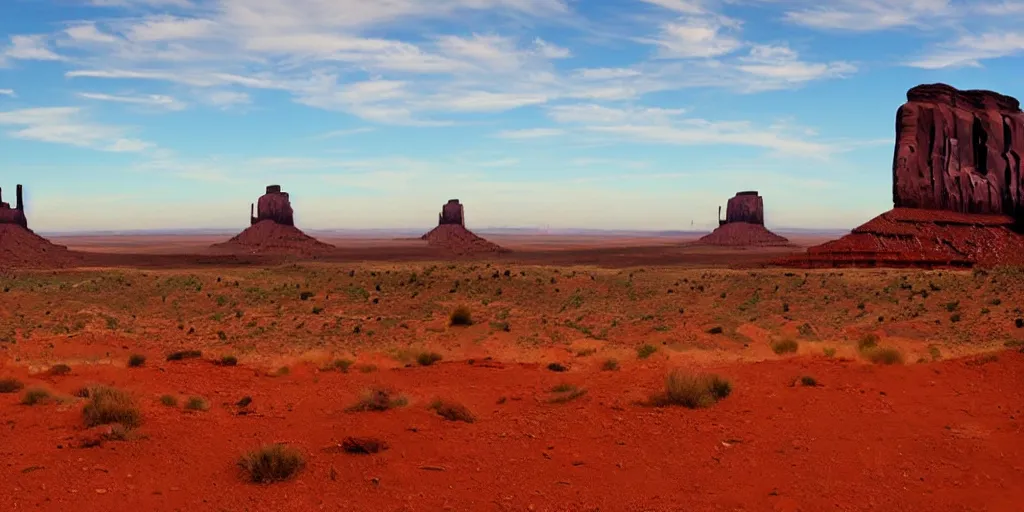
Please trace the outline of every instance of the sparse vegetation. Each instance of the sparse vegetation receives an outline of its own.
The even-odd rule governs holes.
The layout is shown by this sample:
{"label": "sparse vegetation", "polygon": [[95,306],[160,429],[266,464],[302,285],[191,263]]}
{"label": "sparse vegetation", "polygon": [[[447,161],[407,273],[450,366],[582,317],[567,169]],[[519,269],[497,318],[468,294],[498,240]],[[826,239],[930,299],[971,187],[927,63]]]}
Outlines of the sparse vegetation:
{"label": "sparse vegetation", "polygon": [[675,405],[691,408],[699,408],[708,407],[731,395],[732,387],[730,382],[716,374],[696,373],[681,369],[676,369],[669,373],[666,379],[664,392],[651,397],[650,404],[659,407]]}
{"label": "sparse vegetation", "polygon": [[836,354],[837,350],[835,348],[831,347],[827,347],[823,349],[823,353],[826,357],[831,358],[833,358]]}
{"label": "sparse vegetation", "polygon": [[180,361],[188,359],[194,359],[202,357],[202,352],[199,350],[187,350],[185,351],[180,351],[169,354],[166,359],[168,361]]}
{"label": "sparse vegetation", "polygon": [[897,348],[877,346],[869,349],[862,350],[862,355],[870,361],[876,364],[893,365],[904,363],[904,356]]}
{"label": "sparse vegetation", "polygon": [[220,366],[235,366],[239,363],[236,357],[232,355],[226,355],[221,357],[217,363]]}
{"label": "sparse vegetation", "polygon": [[469,326],[473,324],[471,309],[465,306],[457,306],[451,313],[449,319],[449,324],[452,326]]}
{"label": "sparse vegetation", "polygon": [[354,363],[354,361],[346,359],[336,359],[329,364],[324,370],[327,371],[335,370],[339,371],[346,374]]}
{"label": "sparse vegetation", "polygon": [[305,460],[302,454],[297,449],[281,444],[273,444],[261,447],[244,454],[239,461],[238,465],[246,475],[248,480],[255,483],[270,483],[284,481],[293,477],[305,466]]}
{"label": "sparse vegetation", "polygon": [[437,362],[441,361],[443,358],[441,355],[435,352],[421,352],[416,356],[416,360],[419,365],[424,366],[428,366],[432,365]]}
{"label": "sparse vegetation", "polygon": [[552,362],[547,365],[547,369],[554,372],[564,372],[568,370],[568,368],[560,363]]}
{"label": "sparse vegetation", "polygon": [[85,406],[82,411],[86,426],[90,427],[109,424],[120,424],[129,429],[138,427],[142,422],[142,414],[133,397],[127,391],[107,386],[102,386],[91,389],[90,394],[90,400]]}
{"label": "sparse vegetation", "polygon": [[22,390],[24,388],[24,384],[20,381],[14,378],[4,378],[0,380],[0,394],[6,394],[15,393]]}
{"label": "sparse vegetation", "polygon": [[797,352],[799,348],[798,342],[794,340],[786,338],[787,339],[778,340],[771,343],[771,348],[775,354],[780,355]]}
{"label": "sparse vegetation", "polygon": [[144,365],[146,361],[146,357],[142,355],[138,354],[131,354],[128,359],[128,366],[134,368],[140,367]]}
{"label": "sparse vegetation", "polygon": [[808,376],[802,376],[799,380],[801,385],[808,387],[813,387],[818,385],[818,383],[814,377]]}
{"label": "sparse vegetation", "polygon": [[26,390],[23,394],[21,402],[24,405],[32,406],[46,403],[52,399],[52,395],[47,389],[39,387],[35,387]]}
{"label": "sparse vegetation", "polygon": [[208,401],[204,398],[199,396],[190,396],[186,402],[184,408],[191,411],[207,411],[210,407]]}
{"label": "sparse vegetation", "polygon": [[566,403],[581,397],[587,393],[586,389],[584,389],[572,384],[563,383],[556,386],[551,390],[553,395],[549,400],[550,403]]}
{"label": "sparse vegetation", "polygon": [[435,411],[438,415],[450,421],[462,421],[468,423],[473,423],[476,421],[475,417],[469,409],[463,405],[458,403],[436,399],[430,404],[428,408]]}
{"label": "sparse vegetation", "polygon": [[615,359],[606,359],[602,364],[602,371],[617,371],[619,368],[619,362]]}
{"label": "sparse vegetation", "polygon": [[162,405],[169,407],[178,407],[178,399],[174,396],[165,394],[160,397],[160,401]]}
{"label": "sparse vegetation", "polygon": [[646,359],[658,351],[657,347],[649,344],[645,344],[637,348],[637,357],[640,359]]}
{"label": "sparse vegetation", "polygon": [[71,367],[65,364],[57,364],[51,367],[50,367],[47,373],[53,376],[61,376],[69,374],[71,371]]}
{"label": "sparse vegetation", "polygon": [[347,409],[352,412],[377,411],[386,411],[393,408],[402,407],[407,405],[408,401],[404,396],[400,395],[389,389],[380,387],[375,387],[363,392],[358,401]]}

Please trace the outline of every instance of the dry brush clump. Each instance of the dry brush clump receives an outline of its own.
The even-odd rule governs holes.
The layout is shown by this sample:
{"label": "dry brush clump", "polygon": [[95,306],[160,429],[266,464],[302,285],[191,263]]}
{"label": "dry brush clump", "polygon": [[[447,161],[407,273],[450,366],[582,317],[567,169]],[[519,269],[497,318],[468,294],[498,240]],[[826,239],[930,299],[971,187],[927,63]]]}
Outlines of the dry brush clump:
{"label": "dry brush clump", "polygon": [[660,407],[678,405],[693,409],[698,408],[708,407],[729,396],[732,390],[732,386],[730,382],[716,374],[696,373],[681,369],[676,369],[669,373],[665,382],[665,390],[651,397],[649,404]]}
{"label": "dry brush clump", "polygon": [[450,326],[469,326],[473,324],[471,309],[465,306],[457,306],[451,313],[449,319]]}
{"label": "dry brush clump", "polygon": [[476,419],[472,412],[465,406],[459,403],[439,399],[435,399],[429,406],[429,409],[433,410],[440,416],[450,421],[462,421],[468,423],[474,423]]}
{"label": "dry brush clump", "polygon": [[786,339],[778,340],[771,343],[771,348],[775,354],[780,355],[791,353],[795,353],[799,350],[799,345],[797,341],[788,338]]}
{"label": "dry brush clump", "polygon": [[269,444],[248,452],[239,459],[238,465],[245,474],[248,480],[254,483],[269,483],[285,481],[295,476],[305,465],[305,458],[299,450],[283,444]]}
{"label": "dry brush clump", "polygon": [[858,341],[858,350],[863,357],[876,364],[895,365],[904,363],[904,357],[901,351],[893,347],[884,347],[879,345],[880,338],[874,334],[867,334]]}
{"label": "dry brush clump", "polygon": [[416,359],[417,363],[422,366],[428,366],[432,365],[437,362],[441,361],[444,358],[439,353],[433,352],[422,352],[416,355]]}
{"label": "dry brush clump", "polygon": [[393,408],[402,407],[408,404],[407,398],[389,389],[380,387],[376,387],[364,391],[357,402],[348,408],[349,412],[382,411],[386,411]]}
{"label": "dry brush clump", "polygon": [[90,399],[82,411],[86,426],[91,427],[110,424],[119,424],[129,429],[138,427],[142,422],[142,414],[133,397],[126,391],[112,387],[100,386],[90,390]]}
{"label": "dry brush clump", "polygon": [[21,403],[24,405],[32,406],[46,403],[52,399],[52,395],[47,389],[39,387],[35,387],[26,390],[22,397]]}
{"label": "dry brush clump", "polygon": [[20,381],[14,378],[4,378],[0,380],[0,393],[6,394],[11,393],[15,393],[22,390],[24,388],[24,384]]}
{"label": "dry brush clump", "polygon": [[551,403],[566,403],[586,395],[587,390],[572,384],[563,383],[555,386],[551,390],[552,396],[547,400]]}

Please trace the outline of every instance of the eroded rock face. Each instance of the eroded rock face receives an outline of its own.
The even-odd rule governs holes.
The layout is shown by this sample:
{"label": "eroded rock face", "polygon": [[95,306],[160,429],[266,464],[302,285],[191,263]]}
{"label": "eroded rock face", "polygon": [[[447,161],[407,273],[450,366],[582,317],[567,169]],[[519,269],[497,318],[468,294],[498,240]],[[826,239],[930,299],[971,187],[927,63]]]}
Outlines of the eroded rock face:
{"label": "eroded rock face", "polygon": [[251,217],[251,225],[254,225],[264,220],[270,220],[278,224],[289,226],[294,226],[293,211],[290,203],[289,194],[281,191],[280,185],[269,185],[266,189],[266,194],[260,197],[255,205],[256,209],[256,215]]}
{"label": "eroded rock face", "polygon": [[15,207],[12,209],[9,203],[3,202],[2,195],[2,189],[0,189],[0,224],[15,224],[27,229],[27,219],[24,212],[23,191],[23,187],[19,184],[16,188],[16,200]]}
{"label": "eroded rock face", "polygon": [[907,94],[908,101],[898,109],[896,123],[897,136],[893,166],[893,198],[895,207],[921,208],[962,213],[1002,214],[1024,219],[1024,175],[1021,158],[1024,153],[1024,116],[1016,99],[989,91],[971,90],[961,91],[944,84],[914,86]]}
{"label": "eroded rock face", "polygon": [[743,222],[751,224],[764,225],[764,215],[763,198],[759,196],[757,191],[746,191],[737,193],[733,198],[728,200],[725,223]]}
{"label": "eroded rock face", "polygon": [[464,226],[464,209],[458,199],[450,199],[442,208],[442,210],[439,215],[439,225],[451,224]]}

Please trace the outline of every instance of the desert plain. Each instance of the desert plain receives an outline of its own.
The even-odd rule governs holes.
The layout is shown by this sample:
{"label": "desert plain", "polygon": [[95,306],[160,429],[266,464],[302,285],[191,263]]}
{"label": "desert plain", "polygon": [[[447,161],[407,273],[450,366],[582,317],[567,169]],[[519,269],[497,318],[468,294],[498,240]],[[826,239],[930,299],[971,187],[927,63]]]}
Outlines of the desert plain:
{"label": "desert plain", "polygon": [[[9,269],[0,279],[0,391],[0,510],[274,510],[446,510],[1011,511],[1024,504],[1024,270],[1010,266],[967,270],[863,269],[786,269],[765,264],[821,240],[789,236],[795,247],[740,249],[688,246],[685,237],[522,236],[487,237],[513,252],[452,258],[414,241],[319,237],[339,248],[332,256],[306,260],[243,255],[229,260],[202,253],[215,240],[198,237],[51,237],[52,241],[92,255],[69,268]],[[239,461],[248,451],[277,444],[295,452],[295,470],[279,481],[257,484]],[[665,400],[670,375],[715,375],[728,387],[708,401]],[[112,388],[131,404],[122,422],[95,419],[97,397]]]}

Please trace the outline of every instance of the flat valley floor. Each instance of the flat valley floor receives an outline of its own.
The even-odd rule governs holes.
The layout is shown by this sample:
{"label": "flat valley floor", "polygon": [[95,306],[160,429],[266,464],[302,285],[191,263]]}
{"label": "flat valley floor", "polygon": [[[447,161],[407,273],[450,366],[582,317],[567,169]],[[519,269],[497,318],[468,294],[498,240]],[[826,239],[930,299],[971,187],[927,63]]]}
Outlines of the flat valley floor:
{"label": "flat valley floor", "polygon": [[[518,252],[487,258],[445,260],[412,242],[324,239],[341,247],[341,256],[324,261],[248,261],[229,266],[173,254],[199,251],[213,241],[122,237],[53,239],[57,242],[106,255],[90,268],[9,271],[0,278],[0,380],[20,384],[0,397],[0,511],[210,510],[245,511],[372,510],[621,511],[1013,511],[1024,501],[1024,269],[1000,268],[982,271],[800,270],[764,267],[764,260],[795,249],[741,251],[683,247],[675,240],[492,238]],[[674,370],[715,373],[731,382],[731,394],[707,408],[655,407],[650,399],[665,390],[666,376]],[[271,443],[285,443],[303,453],[306,464],[290,481],[250,484],[237,464],[244,452]],[[97,384],[130,392],[142,415],[138,428],[87,427],[82,412]],[[404,400],[385,411],[354,411],[364,392],[381,388]],[[388,447],[376,454],[349,454],[340,447],[348,437],[378,437]],[[436,399],[466,407],[475,421],[449,421],[430,408]],[[469,312],[470,325],[450,325],[459,308]],[[132,355],[146,358],[137,368],[128,365]]]}

